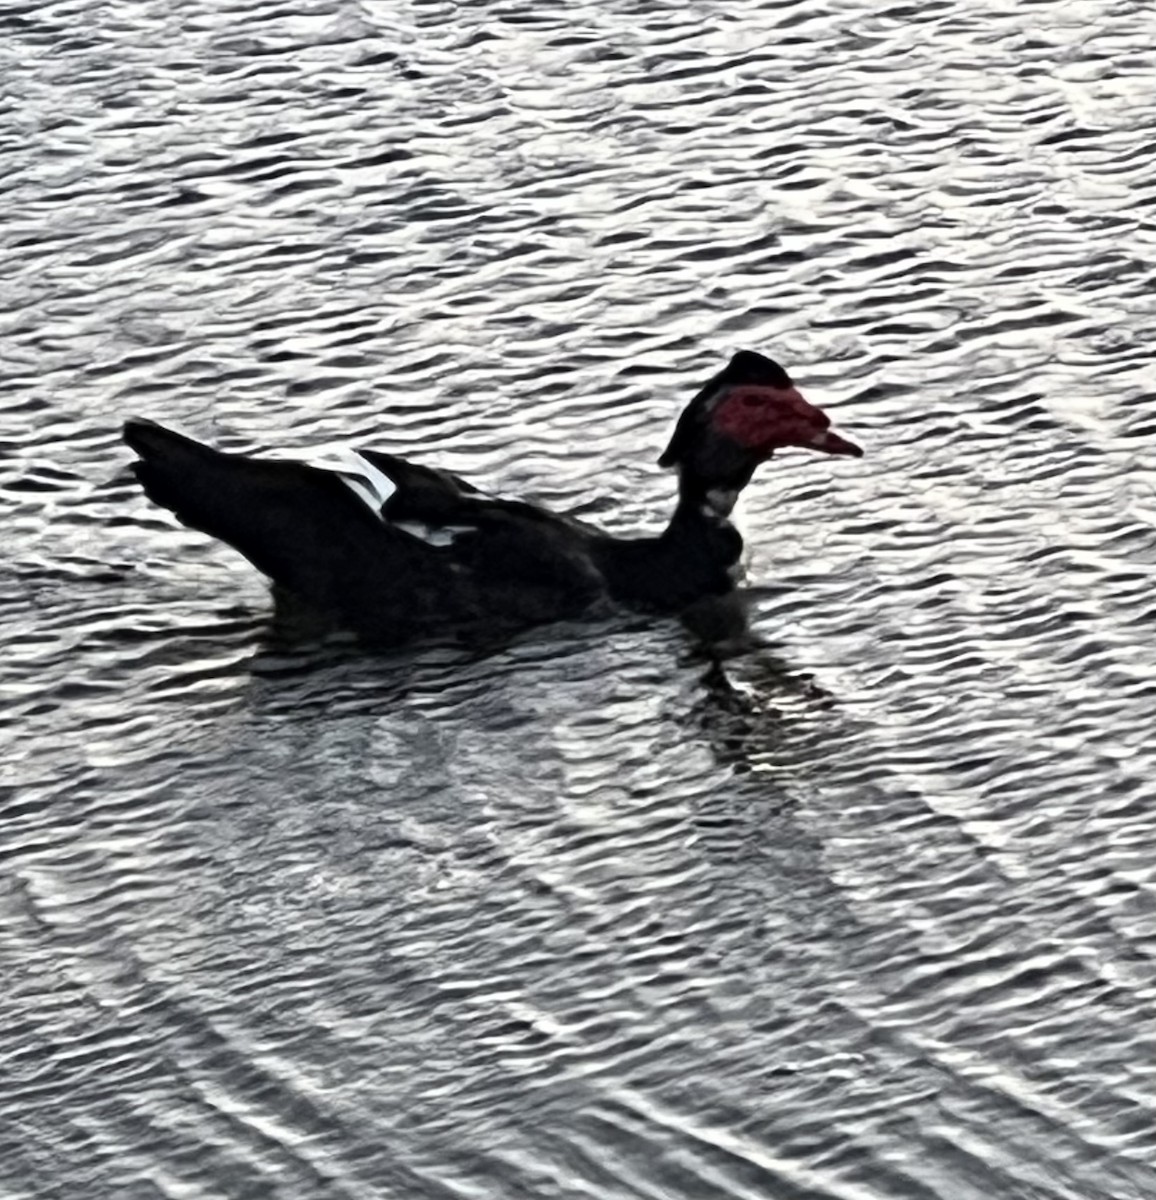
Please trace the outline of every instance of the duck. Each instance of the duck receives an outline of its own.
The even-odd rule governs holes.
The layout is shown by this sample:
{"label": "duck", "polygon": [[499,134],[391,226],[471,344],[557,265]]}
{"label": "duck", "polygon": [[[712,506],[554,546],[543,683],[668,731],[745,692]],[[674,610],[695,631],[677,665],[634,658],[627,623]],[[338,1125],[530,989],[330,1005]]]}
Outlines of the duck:
{"label": "duck", "polygon": [[140,416],[125,421],[123,439],[138,457],[131,467],[146,496],[185,525],[230,545],[272,582],[275,591],[332,627],[378,645],[397,645],[437,632],[460,633],[565,620],[615,607],[684,616],[729,608],[740,579],[744,540],[730,518],[736,502],[758,467],[781,449],[802,448],[834,456],[861,457],[862,448],[835,431],[827,415],[804,398],[785,368],[759,352],[741,349],[697,391],[680,415],[658,464],[677,475],[677,495],[669,522],[657,536],[615,537],[580,519],[527,502],[488,495],[457,475],[385,451],[358,448],[320,458],[295,460],[224,452]]}

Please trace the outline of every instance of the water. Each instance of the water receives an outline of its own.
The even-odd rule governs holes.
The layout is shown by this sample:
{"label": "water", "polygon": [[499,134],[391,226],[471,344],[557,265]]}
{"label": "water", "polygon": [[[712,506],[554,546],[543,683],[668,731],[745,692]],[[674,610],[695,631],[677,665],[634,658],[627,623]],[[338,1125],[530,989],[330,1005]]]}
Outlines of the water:
{"label": "water", "polygon": [[[11,1197],[401,1197],[1145,1200],[1156,1194],[1156,814],[1153,397],[1149,345],[1156,322],[1151,14],[1142,3],[695,3],[168,5],[12,4],[2,13],[3,367],[0,515],[5,867],[0,879],[0,1184]],[[869,454],[855,463],[785,455],[760,472],[743,512],[764,650],[712,668],[671,624],[634,619],[546,628],[482,658],[435,646],[396,655],[287,654],[265,638],[265,586],[237,556],[151,509],[127,474],[119,421],[140,412],[236,449],[372,442],[631,532],[662,525],[672,482],[653,465],[681,403],[739,345],[775,353]]]}

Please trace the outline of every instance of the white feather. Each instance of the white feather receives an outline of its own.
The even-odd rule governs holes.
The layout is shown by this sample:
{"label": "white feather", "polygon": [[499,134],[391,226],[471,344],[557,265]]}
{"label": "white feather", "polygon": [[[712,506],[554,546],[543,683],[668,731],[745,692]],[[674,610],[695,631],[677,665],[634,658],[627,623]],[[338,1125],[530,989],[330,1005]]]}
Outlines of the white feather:
{"label": "white feather", "polygon": [[458,535],[477,531],[468,526],[432,526],[425,523],[413,521],[393,522],[393,527],[403,531],[434,547],[442,547],[452,545]]}
{"label": "white feather", "polygon": [[343,449],[305,460],[310,465],[336,474],[349,489],[379,517],[383,506],[397,490],[397,485],[381,470],[370,462],[359,452],[350,448]]}
{"label": "white feather", "polygon": [[[377,516],[383,520],[382,508],[398,489],[394,481],[357,451],[350,448],[342,448],[303,459],[297,456],[296,461],[304,461],[308,465],[334,474]],[[416,521],[391,522],[392,526],[434,547],[444,547],[452,545],[457,536],[476,532],[476,528],[469,526],[436,526]]]}

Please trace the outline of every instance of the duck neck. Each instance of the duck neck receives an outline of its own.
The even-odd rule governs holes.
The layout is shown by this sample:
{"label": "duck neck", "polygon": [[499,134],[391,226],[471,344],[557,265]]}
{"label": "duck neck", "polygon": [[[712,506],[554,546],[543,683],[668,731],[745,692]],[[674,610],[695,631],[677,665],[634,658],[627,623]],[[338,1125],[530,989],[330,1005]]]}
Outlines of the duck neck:
{"label": "duck neck", "polygon": [[659,536],[637,539],[606,539],[598,544],[597,559],[613,597],[667,611],[680,611],[706,596],[727,594],[734,586],[732,571],[742,555],[742,539],[727,517],[735,497],[729,491],[708,497],[706,489],[680,489],[680,497],[668,525]]}
{"label": "duck neck", "polygon": [[681,495],[665,529],[657,540],[660,544],[675,545],[686,543],[711,542],[721,531],[734,529],[729,517],[737,499],[737,494],[729,491],[713,490],[701,495]]}
{"label": "duck neck", "polygon": [[727,523],[739,496],[753,474],[753,465],[750,470],[730,474],[726,479],[708,479],[687,470],[679,471],[679,494],[675,517],[685,515],[688,510],[697,510],[705,519]]}
{"label": "duck neck", "polygon": [[678,500],[670,521],[658,541],[661,554],[668,559],[673,573],[686,575],[704,593],[718,593],[731,590],[743,549],[742,537],[731,521],[731,513],[753,470],[745,476],[736,475],[723,480],[703,478],[685,471],[680,472]]}
{"label": "duck neck", "polygon": [[724,575],[738,561],[742,551],[742,538],[729,519],[739,494],[738,490],[725,487],[699,488],[680,487],[680,494],[674,511],[655,548],[661,558],[667,559],[672,570],[685,572],[691,563],[702,569],[693,573],[697,575],[714,575],[721,570]]}

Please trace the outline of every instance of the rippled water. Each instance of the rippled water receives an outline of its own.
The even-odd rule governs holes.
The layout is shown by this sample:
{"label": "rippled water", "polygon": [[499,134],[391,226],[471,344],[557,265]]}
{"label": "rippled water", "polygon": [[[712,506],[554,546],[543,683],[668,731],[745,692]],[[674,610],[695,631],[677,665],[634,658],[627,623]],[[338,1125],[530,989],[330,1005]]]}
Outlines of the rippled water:
{"label": "rippled water", "polygon": [[[0,910],[0,1181],[7,1196],[1148,1200],[1156,1194],[1156,739],[1156,486],[1151,341],[1156,322],[1154,39],[1147,3],[684,1],[223,5],[11,3],[0,16],[3,367],[0,558],[5,805]],[[237,556],[151,509],[128,476],[118,423],[138,411],[234,448],[375,442],[591,517],[620,532],[660,526],[672,484],[653,464],[676,412],[698,381],[739,345],[773,352],[870,452],[854,464],[788,456],[763,469],[745,506],[758,631],[771,648],[712,668],[671,624],[636,620],[542,629],[489,658],[424,647],[392,658],[287,654],[265,640],[265,586]]]}

